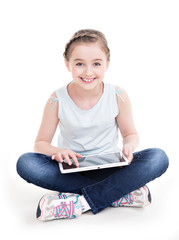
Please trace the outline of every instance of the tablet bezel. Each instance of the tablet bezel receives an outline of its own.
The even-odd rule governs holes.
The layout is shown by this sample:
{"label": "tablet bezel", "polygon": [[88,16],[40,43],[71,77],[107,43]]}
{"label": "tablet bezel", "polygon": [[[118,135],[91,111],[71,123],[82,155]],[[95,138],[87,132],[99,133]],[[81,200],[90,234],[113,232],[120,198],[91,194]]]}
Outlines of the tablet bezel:
{"label": "tablet bezel", "polygon": [[62,163],[59,162],[59,166],[61,173],[65,174],[68,173],[80,172],[84,171],[97,170],[107,168],[115,167],[119,167],[129,165],[129,161],[126,156],[121,152],[123,151],[118,151],[120,150],[113,152],[108,152],[100,154],[88,155],[82,157],[91,157],[89,156],[95,157],[96,155],[96,157],[104,155],[111,154],[120,153],[121,157],[126,161],[122,162],[116,163],[111,163],[100,165],[96,165],[92,166],[82,167],[78,168],[78,167],[66,169],[64,169]]}

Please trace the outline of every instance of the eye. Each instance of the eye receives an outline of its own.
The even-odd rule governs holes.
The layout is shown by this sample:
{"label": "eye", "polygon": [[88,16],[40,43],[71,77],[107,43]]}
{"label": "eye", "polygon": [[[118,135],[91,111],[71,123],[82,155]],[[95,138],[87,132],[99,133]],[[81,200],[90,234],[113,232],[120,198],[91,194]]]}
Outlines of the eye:
{"label": "eye", "polygon": [[100,66],[102,65],[98,62],[95,62],[94,65],[96,66]]}
{"label": "eye", "polygon": [[82,66],[83,64],[84,63],[80,63],[80,62],[75,65],[77,66]]}

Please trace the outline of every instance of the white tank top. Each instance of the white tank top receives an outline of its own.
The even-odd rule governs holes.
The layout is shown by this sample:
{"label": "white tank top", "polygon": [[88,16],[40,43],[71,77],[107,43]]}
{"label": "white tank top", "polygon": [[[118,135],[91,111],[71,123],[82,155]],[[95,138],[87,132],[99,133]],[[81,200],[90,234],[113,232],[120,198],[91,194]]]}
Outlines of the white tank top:
{"label": "white tank top", "polygon": [[[116,90],[116,86],[108,83],[104,82],[104,89],[103,93],[101,97],[95,106],[88,110],[83,110],[78,107],[73,101],[69,95],[67,89],[67,85],[61,88],[56,91],[57,98],[56,100],[59,104],[59,108],[58,112],[60,133],[58,140],[58,147],[65,149],[70,149],[75,152],[84,155],[88,155],[116,151],[118,143],[118,128],[116,120],[116,116],[118,115],[118,107],[116,99],[116,95],[123,89]],[[121,96],[119,95],[121,98],[123,100]]]}

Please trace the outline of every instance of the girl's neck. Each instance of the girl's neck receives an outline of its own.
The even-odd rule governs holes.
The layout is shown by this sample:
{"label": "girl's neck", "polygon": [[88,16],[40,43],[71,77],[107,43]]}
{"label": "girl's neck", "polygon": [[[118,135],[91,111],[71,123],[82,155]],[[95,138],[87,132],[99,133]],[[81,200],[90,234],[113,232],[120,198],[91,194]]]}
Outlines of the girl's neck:
{"label": "girl's neck", "polygon": [[70,83],[67,87],[68,94],[72,100],[76,105],[76,106],[82,110],[88,110],[94,107],[100,99],[102,96],[104,87],[104,83],[102,82],[93,89],[91,90],[85,90],[78,85],[73,82],[74,83]]}
{"label": "girl's neck", "polygon": [[73,82],[68,85],[68,89],[69,95],[74,96],[72,97],[77,96],[78,96],[78,98],[86,100],[88,99],[95,98],[100,98],[102,96],[104,87],[104,83],[102,82],[93,89],[89,90],[87,90],[81,87],[74,82]]}

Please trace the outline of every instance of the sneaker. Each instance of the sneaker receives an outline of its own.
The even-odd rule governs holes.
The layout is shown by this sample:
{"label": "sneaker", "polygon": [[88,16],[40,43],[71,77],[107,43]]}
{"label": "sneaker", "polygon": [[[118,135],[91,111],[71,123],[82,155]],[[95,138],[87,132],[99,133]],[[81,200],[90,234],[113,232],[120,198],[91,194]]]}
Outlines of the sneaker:
{"label": "sneaker", "polygon": [[149,190],[147,186],[144,186],[128,194],[116,201],[112,203],[112,206],[115,207],[129,206],[136,207],[144,207],[150,205],[151,201],[151,195]]}
{"label": "sneaker", "polygon": [[36,215],[37,219],[43,221],[47,221],[64,218],[68,218],[71,219],[81,215],[83,211],[81,202],[79,198],[80,195],[76,194],[68,193],[58,193],[60,194],[52,195],[44,195],[39,202]]}

